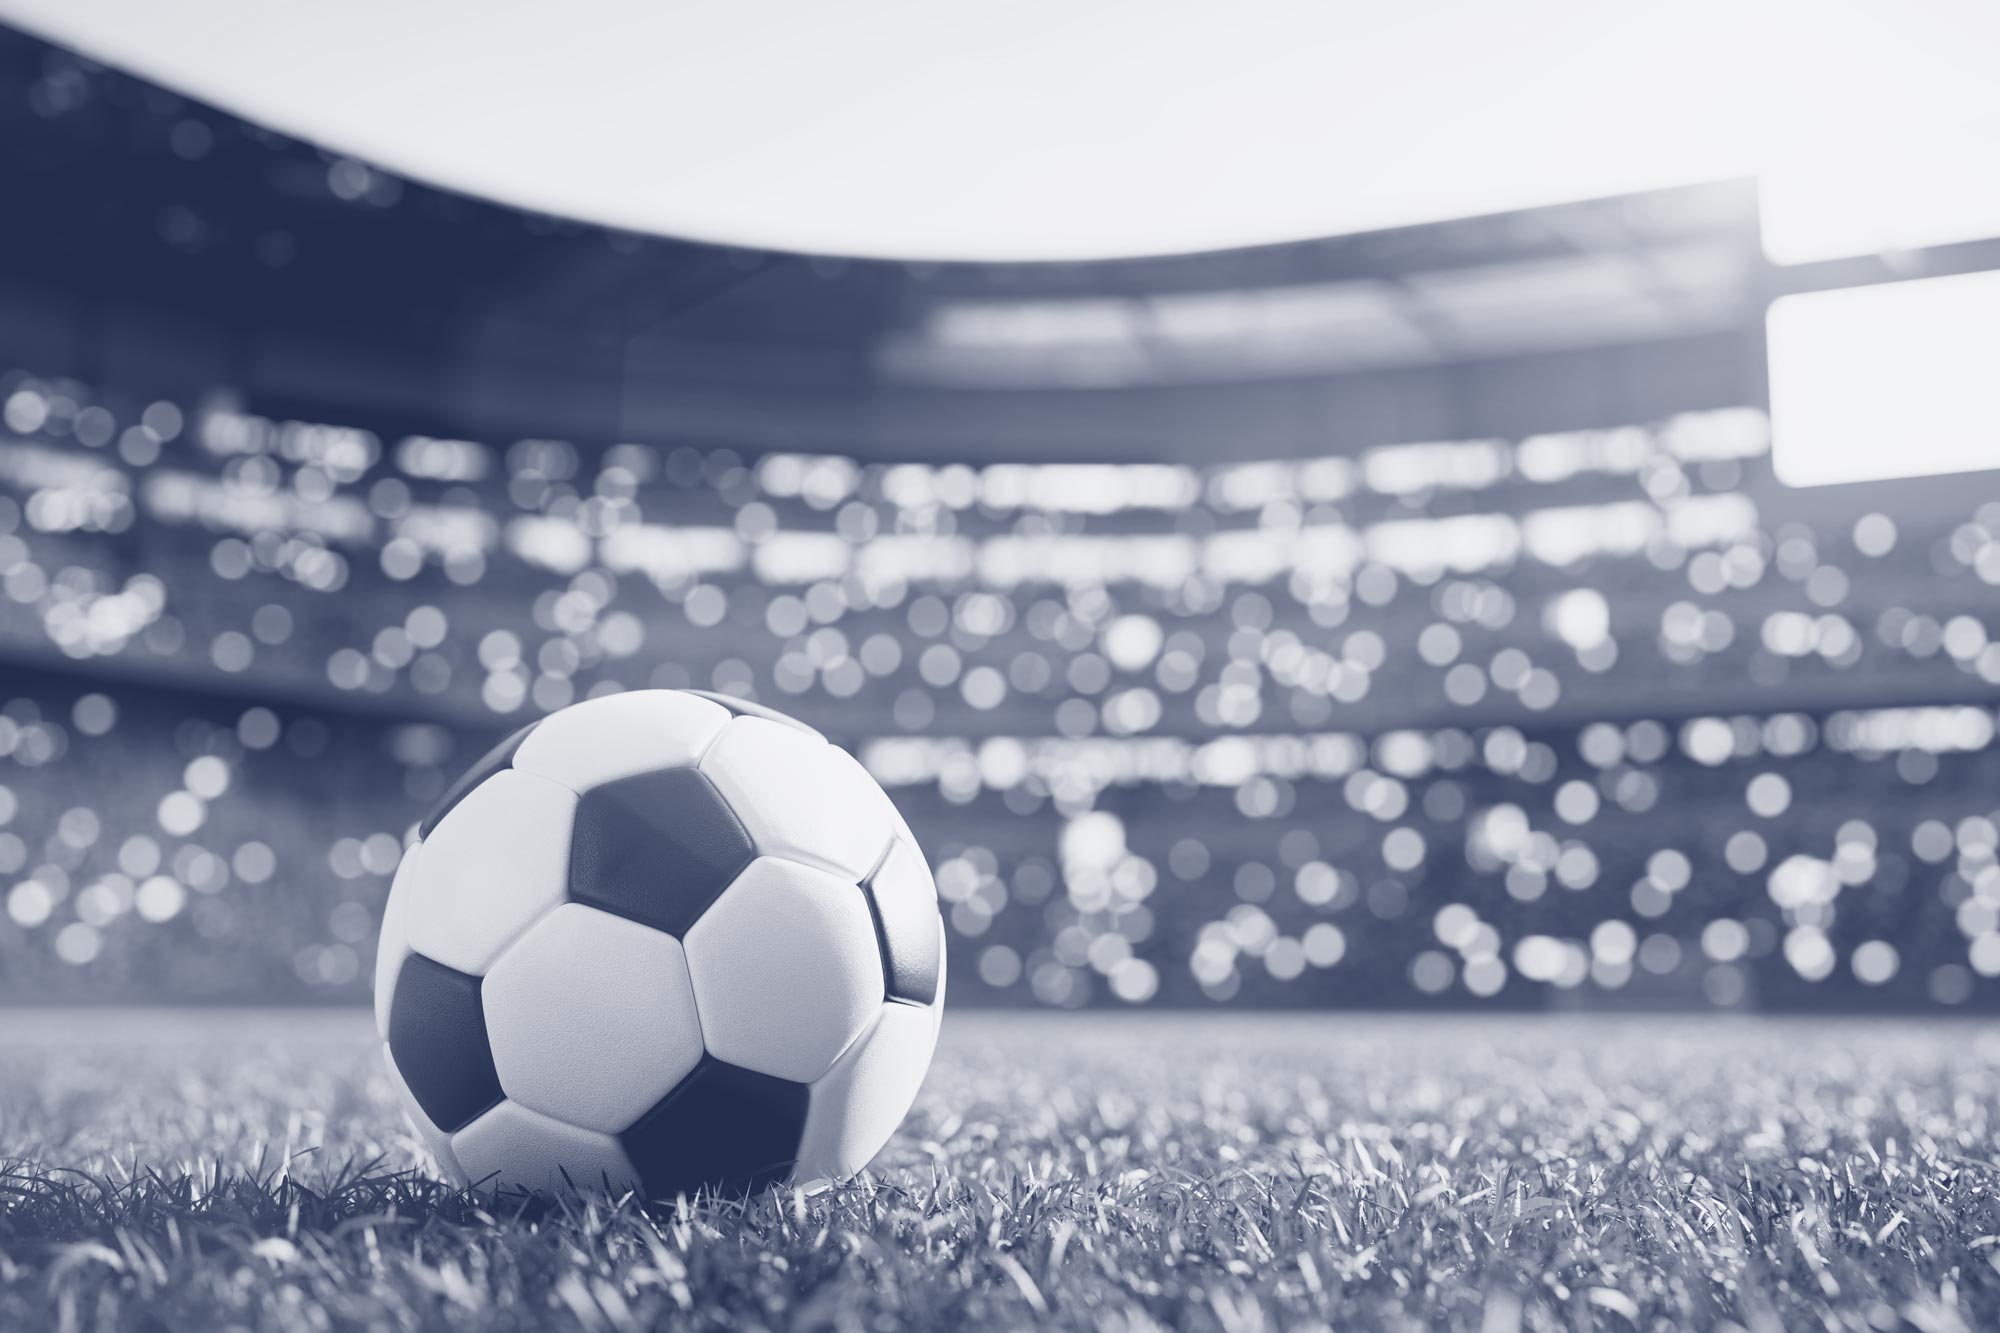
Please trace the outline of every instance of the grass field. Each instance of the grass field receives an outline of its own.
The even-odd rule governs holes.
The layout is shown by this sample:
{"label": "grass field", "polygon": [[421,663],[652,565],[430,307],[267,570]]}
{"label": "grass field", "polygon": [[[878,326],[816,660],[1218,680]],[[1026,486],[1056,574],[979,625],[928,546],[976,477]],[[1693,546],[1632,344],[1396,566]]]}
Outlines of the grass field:
{"label": "grass field", "polygon": [[365,1017],[12,1013],[0,1030],[0,1328],[915,1328],[1048,1326],[1085,1329],[1520,1328],[1974,1329],[2000,1327],[1999,1031],[1952,1025],[1305,1018],[955,1016],[912,1120],[868,1176],[829,1195],[642,1207],[631,1201],[484,1201],[433,1183],[392,1108]]}

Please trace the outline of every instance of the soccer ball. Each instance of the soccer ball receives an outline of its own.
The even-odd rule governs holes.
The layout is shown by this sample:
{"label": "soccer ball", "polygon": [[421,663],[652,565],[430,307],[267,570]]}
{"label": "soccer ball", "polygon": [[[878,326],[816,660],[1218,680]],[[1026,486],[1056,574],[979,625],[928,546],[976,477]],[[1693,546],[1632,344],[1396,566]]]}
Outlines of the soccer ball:
{"label": "soccer ball", "polygon": [[455,1182],[534,1190],[638,1188],[649,1198],[839,1180],[863,1168],[903,1119],[930,1064],[944,999],[944,934],[934,884],[913,835],[882,790],[853,758],[801,723],[755,704],[695,691],[647,690],[601,697],[562,710],[512,735],[456,782],[428,817],[398,867],[384,914],[375,982],[375,1011],[391,1077],[414,1127]]}

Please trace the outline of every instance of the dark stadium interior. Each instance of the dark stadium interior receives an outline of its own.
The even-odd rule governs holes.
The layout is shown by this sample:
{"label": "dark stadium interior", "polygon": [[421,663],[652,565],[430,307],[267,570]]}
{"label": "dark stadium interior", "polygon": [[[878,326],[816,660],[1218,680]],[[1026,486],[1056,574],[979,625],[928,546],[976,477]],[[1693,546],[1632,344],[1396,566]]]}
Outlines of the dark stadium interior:
{"label": "dark stadium interior", "polygon": [[[405,836],[460,769],[523,721],[601,691],[657,685],[721,690],[790,711],[857,751],[922,834],[946,902],[954,1004],[1991,1009],[2000,993],[1999,489],[1950,479],[1791,492],[1774,478],[1764,406],[1763,309],[1782,290],[1881,277],[1879,259],[1775,271],[1758,252],[1756,186],[1741,181],[1236,253],[1086,264],[910,265],[771,254],[634,237],[451,196],[290,141],[17,34],[0,40],[0,892],[0,990],[9,999],[359,1000],[379,911]],[[2000,264],[1991,241],[1902,256],[1901,277]]]}

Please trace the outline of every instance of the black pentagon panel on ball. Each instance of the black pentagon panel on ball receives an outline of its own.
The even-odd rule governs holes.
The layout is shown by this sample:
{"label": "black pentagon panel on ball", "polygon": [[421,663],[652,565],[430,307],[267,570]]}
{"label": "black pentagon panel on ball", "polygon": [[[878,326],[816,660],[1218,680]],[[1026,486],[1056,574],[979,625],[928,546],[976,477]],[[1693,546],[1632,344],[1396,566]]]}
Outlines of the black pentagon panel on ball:
{"label": "black pentagon panel on ball", "polygon": [[420,837],[428,838],[445,816],[476,787],[494,773],[511,766],[513,756],[538,723],[530,722],[503,739],[456,779],[432,808],[420,825]]}
{"label": "black pentagon panel on ball", "polygon": [[782,1180],[795,1165],[811,1095],[807,1085],[762,1074],[707,1056],[674,1090],[619,1137],[650,1198],[666,1199],[706,1189],[718,1195],[742,1196]]}
{"label": "black pentagon panel on ball", "polygon": [[502,1093],[491,1052],[480,1000],[480,979],[451,969],[419,954],[411,954],[400,969],[391,1003],[388,1044],[397,1067],[417,1102],[435,1125],[447,1132],[455,1131],[501,1101]]}
{"label": "black pentagon panel on ball", "polygon": [[678,936],[684,933],[754,857],[755,849],[748,832],[709,779],[693,768],[670,768],[613,781],[589,789],[579,801],[572,832],[569,892],[573,899]]}
{"label": "black pentagon panel on ball", "polygon": [[943,960],[936,895],[925,878],[914,874],[896,872],[897,857],[903,854],[898,847],[862,886],[874,920],[883,959],[886,997],[926,1006],[936,999]]}
{"label": "black pentagon panel on ball", "polygon": [[793,728],[824,740],[823,733],[796,718],[772,708],[733,696],[705,690],[687,690],[686,692],[722,705],[734,715],[760,718]]}

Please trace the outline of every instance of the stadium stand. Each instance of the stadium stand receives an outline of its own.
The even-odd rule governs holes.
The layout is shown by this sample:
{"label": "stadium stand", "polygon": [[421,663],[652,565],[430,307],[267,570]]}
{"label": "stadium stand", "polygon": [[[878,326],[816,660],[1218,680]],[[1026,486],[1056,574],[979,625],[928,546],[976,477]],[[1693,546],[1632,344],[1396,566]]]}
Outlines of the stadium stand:
{"label": "stadium stand", "polygon": [[[656,437],[441,429],[369,400],[315,416],[258,378],[221,379],[147,339],[155,360],[121,380],[118,356],[63,356],[0,375],[0,990],[10,998],[356,999],[366,992],[376,917],[404,838],[458,769],[520,721],[606,691],[660,686],[717,689],[792,711],[853,748],[897,797],[932,856],[951,931],[954,998],[990,1003],[1358,1005],[1613,1003],[1788,1007],[1965,1005],[2000,995],[2000,759],[1993,701],[2000,682],[2000,504],[1970,490],[1938,508],[1774,507],[1766,417],[1755,402],[1706,403],[1609,425],[1360,445],[1336,438],[1265,458],[1230,449],[1056,462],[953,447],[832,450],[664,431]],[[72,288],[142,289],[166,304],[216,297],[239,315],[266,299],[217,265],[282,270],[323,231],[395,228],[398,284],[458,243],[454,282],[578,243],[577,229],[446,198],[310,153],[12,37],[0,51],[9,119],[40,126],[7,150],[15,179],[48,186],[51,136],[117,159],[154,208],[155,260],[103,272],[132,218],[112,209],[71,237],[28,219],[12,265],[45,264]]]}

